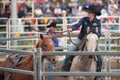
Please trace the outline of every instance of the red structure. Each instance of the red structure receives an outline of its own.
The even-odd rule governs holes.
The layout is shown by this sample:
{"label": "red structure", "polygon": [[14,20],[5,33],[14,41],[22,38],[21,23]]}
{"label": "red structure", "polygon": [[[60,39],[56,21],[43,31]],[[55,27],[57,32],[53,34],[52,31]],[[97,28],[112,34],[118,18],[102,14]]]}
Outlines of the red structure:
{"label": "red structure", "polygon": [[45,0],[36,0],[37,3],[44,3]]}

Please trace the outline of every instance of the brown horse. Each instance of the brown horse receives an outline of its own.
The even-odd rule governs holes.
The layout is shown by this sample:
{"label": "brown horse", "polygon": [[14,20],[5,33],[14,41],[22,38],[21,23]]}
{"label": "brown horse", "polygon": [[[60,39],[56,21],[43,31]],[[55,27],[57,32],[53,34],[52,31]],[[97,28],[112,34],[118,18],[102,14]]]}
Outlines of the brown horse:
{"label": "brown horse", "polygon": [[[15,73],[6,72],[0,71],[0,80],[33,80],[33,76],[21,74]],[[36,45],[36,48],[40,48],[41,46],[42,50],[43,51],[55,51],[55,46],[52,40],[50,40],[52,39],[46,36],[40,35],[40,39],[38,41]],[[28,55],[24,57],[23,58],[20,62],[20,63],[15,65],[14,67],[15,69],[19,69],[33,71],[33,56],[32,55]],[[11,60],[11,55],[4,61],[2,66],[4,67],[13,68],[13,64]],[[43,55],[42,60],[46,58],[49,60],[51,60],[55,61],[55,56],[44,56]]]}

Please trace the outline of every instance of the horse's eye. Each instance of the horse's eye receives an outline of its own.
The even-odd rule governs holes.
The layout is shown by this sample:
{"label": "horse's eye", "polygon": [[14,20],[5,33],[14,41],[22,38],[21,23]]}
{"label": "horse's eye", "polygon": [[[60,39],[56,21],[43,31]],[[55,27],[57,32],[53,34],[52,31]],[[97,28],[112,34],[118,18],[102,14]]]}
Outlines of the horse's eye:
{"label": "horse's eye", "polygon": [[47,47],[46,43],[44,46]]}

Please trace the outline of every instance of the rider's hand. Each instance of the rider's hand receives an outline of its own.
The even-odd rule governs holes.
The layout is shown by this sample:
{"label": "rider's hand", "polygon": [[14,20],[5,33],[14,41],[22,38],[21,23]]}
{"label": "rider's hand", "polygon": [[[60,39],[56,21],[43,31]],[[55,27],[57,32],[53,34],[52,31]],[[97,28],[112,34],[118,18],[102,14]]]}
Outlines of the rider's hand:
{"label": "rider's hand", "polygon": [[51,38],[55,37],[55,34],[51,33],[48,33],[48,36],[53,37]]}
{"label": "rider's hand", "polygon": [[72,34],[72,30],[70,29],[66,31],[69,32],[67,33],[71,35]]}
{"label": "rider's hand", "polygon": [[72,30],[70,29],[68,29],[67,32],[72,32]]}

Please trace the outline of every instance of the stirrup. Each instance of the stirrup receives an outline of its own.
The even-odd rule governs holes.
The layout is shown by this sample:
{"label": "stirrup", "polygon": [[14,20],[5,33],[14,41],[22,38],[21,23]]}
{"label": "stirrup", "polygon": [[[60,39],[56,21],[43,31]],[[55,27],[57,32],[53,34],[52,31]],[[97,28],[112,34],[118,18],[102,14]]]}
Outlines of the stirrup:
{"label": "stirrup", "polygon": [[70,71],[71,64],[71,60],[68,65],[64,66],[63,67],[63,71]]}
{"label": "stirrup", "polygon": [[70,71],[70,70],[69,66],[63,66],[63,71]]}

